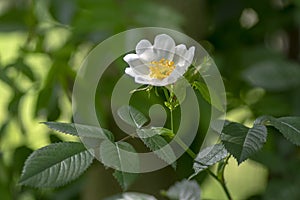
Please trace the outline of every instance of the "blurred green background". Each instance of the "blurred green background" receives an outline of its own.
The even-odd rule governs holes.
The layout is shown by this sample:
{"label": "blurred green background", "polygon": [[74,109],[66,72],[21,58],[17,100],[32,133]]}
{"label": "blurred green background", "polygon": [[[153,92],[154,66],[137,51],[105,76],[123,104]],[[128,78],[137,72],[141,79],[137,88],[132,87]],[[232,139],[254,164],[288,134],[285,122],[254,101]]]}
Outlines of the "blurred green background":
{"label": "blurred green background", "polygon": [[[39,190],[17,185],[24,161],[31,152],[52,142],[76,139],[57,134],[50,131],[38,122],[45,121],[72,121],[71,103],[72,87],[76,72],[84,58],[93,47],[110,36],[132,28],[150,26],[169,28],[183,32],[200,43],[214,59],[223,77],[228,97],[228,119],[250,126],[255,118],[261,115],[272,115],[277,117],[291,115],[300,116],[300,0],[189,0],[185,1],[173,0],[63,0],[0,0],[0,167],[0,199],[32,200],[37,199],[81,199],[88,200],[99,199],[122,192],[111,172],[96,162],[81,178],[61,188]],[[268,136],[268,141],[263,150],[237,168],[236,160],[230,160],[225,176],[234,199],[300,199],[300,150],[275,133]],[[156,194],[160,200],[159,194],[160,190],[166,189],[176,181],[189,176],[192,171],[192,161],[185,154],[178,162],[178,171],[168,168],[147,174],[143,174],[129,190]],[[106,88],[99,90],[96,100],[100,120],[104,127],[116,131],[109,108],[110,92],[119,76],[123,74],[127,63],[120,61],[113,64],[112,69],[107,71],[102,81],[108,84]],[[219,185],[205,175],[196,178],[201,185],[203,199],[226,199]],[[199,95],[202,112],[201,120],[209,117],[209,107]],[[192,147],[197,152],[201,135],[199,140],[195,141]],[[208,125],[204,119],[198,134]],[[143,104],[137,106],[143,108]]]}

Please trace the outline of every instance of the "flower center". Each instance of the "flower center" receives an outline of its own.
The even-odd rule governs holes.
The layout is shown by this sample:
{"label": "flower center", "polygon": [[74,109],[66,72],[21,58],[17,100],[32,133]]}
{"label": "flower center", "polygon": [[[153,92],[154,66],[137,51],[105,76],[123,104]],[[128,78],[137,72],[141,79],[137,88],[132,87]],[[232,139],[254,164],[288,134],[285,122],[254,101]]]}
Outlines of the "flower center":
{"label": "flower center", "polygon": [[161,80],[167,77],[172,73],[175,68],[174,62],[163,58],[159,61],[152,61],[150,67],[149,65],[150,72],[150,76],[151,78],[155,78]]}

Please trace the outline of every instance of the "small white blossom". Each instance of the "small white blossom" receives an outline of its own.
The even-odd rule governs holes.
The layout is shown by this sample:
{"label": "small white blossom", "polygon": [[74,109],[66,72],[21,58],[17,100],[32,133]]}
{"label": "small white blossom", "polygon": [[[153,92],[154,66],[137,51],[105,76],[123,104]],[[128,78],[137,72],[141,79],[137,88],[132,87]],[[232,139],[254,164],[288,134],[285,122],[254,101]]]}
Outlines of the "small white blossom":
{"label": "small white blossom", "polygon": [[188,49],[186,47],[183,43],[176,46],[174,40],[169,36],[165,34],[156,35],[153,46],[148,40],[142,40],[137,44],[136,49],[136,54],[128,54],[123,58],[129,65],[129,67],[125,69],[125,73],[135,78],[136,83],[151,85],[156,86],[165,86],[176,82],[179,78],[183,76],[187,69],[191,65],[194,55],[195,47],[193,46]]}

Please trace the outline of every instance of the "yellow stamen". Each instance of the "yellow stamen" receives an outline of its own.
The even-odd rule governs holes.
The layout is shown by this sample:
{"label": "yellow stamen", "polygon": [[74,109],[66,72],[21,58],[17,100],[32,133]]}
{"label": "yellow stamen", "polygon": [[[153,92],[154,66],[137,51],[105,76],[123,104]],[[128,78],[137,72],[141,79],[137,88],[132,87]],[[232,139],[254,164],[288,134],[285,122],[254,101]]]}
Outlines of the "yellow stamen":
{"label": "yellow stamen", "polygon": [[174,62],[163,58],[159,61],[152,61],[150,67],[149,66],[150,72],[150,77],[153,78],[159,79],[161,80],[167,77],[172,73],[175,68]]}

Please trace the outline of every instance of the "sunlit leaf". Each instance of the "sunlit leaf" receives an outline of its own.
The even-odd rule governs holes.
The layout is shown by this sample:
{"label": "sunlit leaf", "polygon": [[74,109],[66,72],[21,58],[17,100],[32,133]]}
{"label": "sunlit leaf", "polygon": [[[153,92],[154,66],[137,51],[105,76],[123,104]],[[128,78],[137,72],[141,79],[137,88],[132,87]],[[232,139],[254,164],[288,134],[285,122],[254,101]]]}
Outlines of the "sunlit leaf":
{"label": "sunlit leaf", "polygon": [[17,63],[7,66],[8,67],[14,67],[21,72],[26,76],[32,81],[36,81],[34,80],[36,79],[34,74],[31,68],[27,65],[26,65],[22,59],[19,59],[17,62]]}
{"label": "sunlit leaf", "polygon": [[5,71],[6,70],[4,70],[0,68],[0,80],[2,81],[11,87],[11,88],[16,89],[17,89],[17,88],[13,80],[9,77],[7,75]]}
{"label": "sunlit leaf", "polygon": [[[60,115],[61,111],[60,109],[59,100],[58,102],[60,96],[59,92],[61,86],[57,83],[48,83],[39,93],[35,107],[35,115],[37,116],[42,115],[47,117],[47,121],[54,121],[58,119]],[[49,72],[48,77],[46,77],[52,81],[54,75],[51,74],[54,74]]]}
{"label": "sunlit leaf", "polygon": [[25,163],[21,177],[19,183],[22,185],[26,185],[36,187],[56,187],[61,186],[77,178],[89,167],[92,162],[94,157],[90,154],[83,144],[79,143],[71,142],[65,142],[63,143],[54,143],[42,148],[35,151],[29,156]]}

